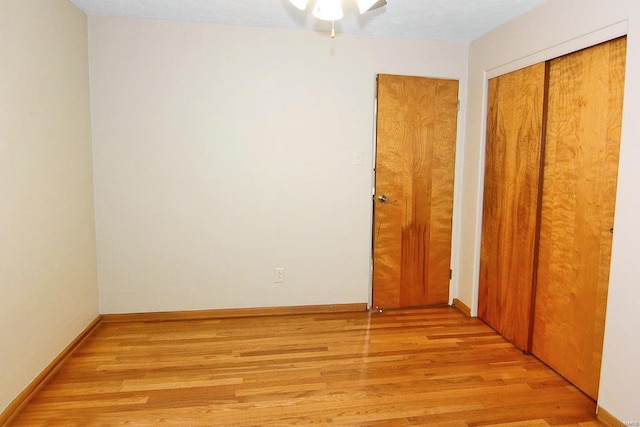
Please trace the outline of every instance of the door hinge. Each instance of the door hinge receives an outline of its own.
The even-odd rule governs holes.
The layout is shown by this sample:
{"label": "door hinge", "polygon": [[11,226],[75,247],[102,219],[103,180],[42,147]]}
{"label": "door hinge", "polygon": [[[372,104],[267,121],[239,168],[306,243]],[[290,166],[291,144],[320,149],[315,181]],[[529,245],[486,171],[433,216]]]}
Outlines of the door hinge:
{"label": "door hinge", "polygon": [[374,94],[374,98],[377,102],[378,97],[379,83],[379,74],[377,74],[375,80]]}
{"label": "door hinge", "polygon": [[457,102],[457,109],[458,113],[460,111],[460,107],[461,103],[459,99]]}
{"label": "door hinge", "polygon": [[452,269],[450,269],[450,276],[449,278],[451,281],[452,277]]}

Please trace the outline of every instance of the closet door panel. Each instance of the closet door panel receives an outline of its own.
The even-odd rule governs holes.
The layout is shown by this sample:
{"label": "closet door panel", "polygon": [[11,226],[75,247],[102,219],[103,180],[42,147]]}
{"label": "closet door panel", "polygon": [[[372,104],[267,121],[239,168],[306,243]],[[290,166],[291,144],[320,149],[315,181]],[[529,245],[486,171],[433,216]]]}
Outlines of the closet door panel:
{"label": "closet door panel", "polygon": [[532,291],[539,192],[544,99],[546,78],[546,66],[544,62],[489,80],[489,90],[483,216],[479,292],[479,317],[522,350],[529,351],[532,307]]}
{"label": "closet door panel", "polygon": [[626,48],[626,39],[622,38],[550,61],[543,192],[532,352],[593,398],[597,398],[602,351],[615,201],[623,97]]}

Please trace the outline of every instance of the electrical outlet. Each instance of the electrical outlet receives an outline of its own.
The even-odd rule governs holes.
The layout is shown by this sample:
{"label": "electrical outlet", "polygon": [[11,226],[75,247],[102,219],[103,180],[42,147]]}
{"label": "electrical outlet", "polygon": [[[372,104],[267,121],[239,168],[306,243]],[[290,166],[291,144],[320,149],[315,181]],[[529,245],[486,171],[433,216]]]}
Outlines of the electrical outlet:
{"label": "electrical outlet", "polygon": [[277,283],[284,283],[285,279],[285,269],[283,268],[275,268],[274,275],[274,282]]}

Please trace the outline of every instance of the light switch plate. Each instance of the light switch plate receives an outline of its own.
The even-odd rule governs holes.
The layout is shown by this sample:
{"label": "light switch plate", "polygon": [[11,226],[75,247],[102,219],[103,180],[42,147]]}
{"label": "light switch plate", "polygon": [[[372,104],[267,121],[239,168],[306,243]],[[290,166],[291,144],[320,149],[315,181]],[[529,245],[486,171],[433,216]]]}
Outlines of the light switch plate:
{"label": "light switch plate", "polygon": [[359,166],[363,165],[363,154],[362,150],[354,150],[353,153],[353,165],[355,165]]}

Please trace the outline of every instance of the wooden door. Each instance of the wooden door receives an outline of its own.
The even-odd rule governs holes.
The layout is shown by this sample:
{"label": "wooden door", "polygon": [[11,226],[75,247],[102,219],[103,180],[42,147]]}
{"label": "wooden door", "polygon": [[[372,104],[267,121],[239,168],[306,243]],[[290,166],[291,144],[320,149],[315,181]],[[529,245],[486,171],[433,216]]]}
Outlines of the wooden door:
{"label": "wooden door", "polygon": [[376,182],[373,240],[373,306],[381,308],[420,306],[448,303],[449,293],[454,173],[458,94],[458,81],[389,75],[378,75],[377,143],[375,176]]}
{"label": "wooden door", "polygon": [[484,321],[523,351],[529,352],[532,312],[541,169],[544,101],[545,101],[546,63],[541,63],[489,80],[486,153],[478,315]]}
{"label": "wooden door", "polygon": [[593,398],[597,399],[602,351],[612,237],[621,126],[626,48],[626,39],[622,38],[553,60],[550,65],[549,96],[541,222],[533,339],[533,353]]}

